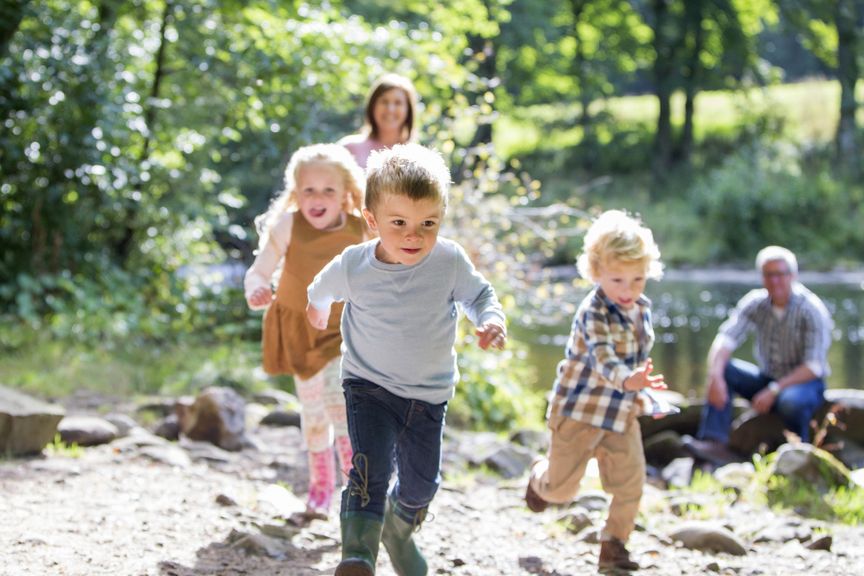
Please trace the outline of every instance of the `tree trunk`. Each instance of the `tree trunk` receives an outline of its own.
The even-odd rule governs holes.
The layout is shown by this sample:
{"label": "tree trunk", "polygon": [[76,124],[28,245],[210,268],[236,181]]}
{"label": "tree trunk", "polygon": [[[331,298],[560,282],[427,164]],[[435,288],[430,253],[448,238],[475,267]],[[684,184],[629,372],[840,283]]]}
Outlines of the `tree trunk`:
{"label": "tree trunk", "polygon": [[700,58],[704,43],[703,14],[703,0],[690,0],[685,3],[685,20],[688,34],[692,34],[689,46],[688,63],[684,71],[685,96],[684,124],[678,151],[677,158],[684,163],[689,162],[694,141],[693,134],[694,127],[693,120],[695,109],[695,100],[699,90],[699,83],[701,79],[701,62]]}
{"label": "tree trunk", "polygon": [[859,66],[856,58],[858,49],[860,31],[856,28],[857,17],[856,0],[837,0],[836,4],[835,23],[838,35],[837,72],[841,87],[840,116],[835,138],[839,163],[856,172],[860,170],[859,164],[856,120],[857,102],[855,93],[859,72]]}
{"label": "tree trunk", "polygon": [[659,109],[653,152],[653,160],[652,165],[655,176],[662,178],[671,164],[673,147],[672,138],[671,113],[671,99],[674,83],[674,63],[672,42],[666,36],[669,16],[666,0],[652,0],[652,6],[655,21],[653,46],[655,50],[655,59],[653,70],[655,85],[655,92],[658,99]]}
{"label": "tree trunk", "polygon": [[576,46],[576,52],[574,60],[574,75],[578,84],[581,109],[579,124],[583,132],[581,147],[582,165],[587,171],[592,168],[596,160],[596,139],[592,119],[590,113],[590,105],[593,100],[593,91],[590,86],[590,81],[587,69],[587,62],[584,47],[579,28],[588,0],[571,0],[570,4],[573,20],[573,36]]}
{"label": "tree trunk", "polygon": [[27,5],[30,3],[30,0],[4,0],[0,6],[0,59],[5,58],[8,53],[9,46],[23,19]]}
{"label": "tree trunk", "polygon": [[[166,0],[163,9],[160,27],[160,42],[156,54],[156,67],[144,115],[145,124],[147,128],[139,157],[139,163],[142,163],[148,159],[156,118],[157,109],[154,102],[159,97],[162,81],[166,73],[165,62],[165,52],[167,45],[166,31],[172,19],[173,7],[173,0]],[[122,236],[115,246],[115,252],[121,263],[125,263],[131,251],[135,229],[133,224],[135,213],[135,209],[127,204],[123,220],[125,224]]]}

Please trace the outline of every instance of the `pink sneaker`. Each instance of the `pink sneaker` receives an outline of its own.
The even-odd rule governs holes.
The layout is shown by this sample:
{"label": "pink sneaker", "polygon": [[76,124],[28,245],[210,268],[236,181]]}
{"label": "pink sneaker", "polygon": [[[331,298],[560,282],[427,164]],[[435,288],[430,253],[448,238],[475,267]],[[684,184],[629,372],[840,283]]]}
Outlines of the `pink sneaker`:
{"label": "pink sneaker", "polygon": [[335,485],[335,466],[333,450],[329,448],[323,451],[309,452],[309,489],[307,501],[307,507],[311,512],[326,513],[330,506]]}

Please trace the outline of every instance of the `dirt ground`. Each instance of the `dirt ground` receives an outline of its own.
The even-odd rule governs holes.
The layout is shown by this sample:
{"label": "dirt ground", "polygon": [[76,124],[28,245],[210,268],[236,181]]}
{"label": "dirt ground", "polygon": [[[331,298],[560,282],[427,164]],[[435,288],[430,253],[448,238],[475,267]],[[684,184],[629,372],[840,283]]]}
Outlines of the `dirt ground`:
{"label": "dirt ground", "polygon": [[[338,510],[334,503],[329,519],[314,519],[296,527],[262,504],[262,494],[278,483],[296,493],[298,503],[305,498],[306,469],[297,428],[275,428],[256,432],[262,449],[231,453],[194,447],[158,446],[166,452],[154,459],[151,447],[115,443],[87,449],[75,457],[61,454],[0,461],[0,576],[46,575],[83,576],[332,575],[340,558]],[[417,538],[428,559],[431,574],[472,576],[530,574],[565,576],[595,573],[599,544],[567,530],[559,520],[561,509],[532,515],[523,504],[524,479],[506,480],[450,471]],[[860,575],[864,561],[864,528],[803,522],[815,535],[832,534],[831,551],[811,551],[798,541],[752,543],[745,537],[771,522],[785,521],[768,510],[734,505],[713,518],[742,536],[749,546],[746,556],[708,553],[682,548],[667,537],[681,521],[667,506],[674,495],[648,486],[643,501],[643,516],[628,545],[647,575],[705,574]],[[232,544],[242,534],[262,533],[278,533],[284,545],[279,559]],[[386,552],[381,550],[378,575],[393,575]],[[597,515],[593,526],[603,523]]]}

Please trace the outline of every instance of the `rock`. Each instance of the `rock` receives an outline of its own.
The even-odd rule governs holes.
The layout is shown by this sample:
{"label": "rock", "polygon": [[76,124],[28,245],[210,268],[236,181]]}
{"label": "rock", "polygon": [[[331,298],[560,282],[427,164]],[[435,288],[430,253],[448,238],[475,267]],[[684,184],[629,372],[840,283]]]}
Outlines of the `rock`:
{"label": "rock", "polygon": [[291,410],[286,410],[278,409],[272,411],[260,420],[259,424],[262,425],[286,427],[301,427],[301,413]]}
{"label": "rock", "polygon": [[232,507],[237,506],[237,501],[233,498],[225,494],[220,493],[216,496],[215,501],[219,505],[227,507]]}
{"label": "rock", "polygon": [[743,462],[741,463],[734,463],[728,464],[714,471],[714,478],[725,488],[733,488],[739,490],[743,490],[749,486],[755,475],[755,466],[750,462]]}
{"label": "rock", "polygon": [[141,447],[139,451],[141,455],[154,461],[162,463],[175,468],[188,468],[191,464],[191,460],[188,454],[183,450],[173,445],[156,446],[154,445]]}
{"label": "rock", "polygon": [[768,453],[775,451],[778,447],[786,442],[783,422],[776,413],[761,414],[749,409],[733,421],[729,438],[728,447],[732,450],[743,455],[751,455],[759,452]]}
{"label": "rock", "polygon": [[687,487],[691,482],[693,474],[694,461],[692,457],[675,458],[671,463],[662,470],[661,476],[668,486],[673,487]]}
{"label": "rock", "polygon": [[687,457],[689,454],[684,447],[680,434],[671,430],[666,430],[643,439],[643,448],[647,462],[658,467],[665,467],[677,458]]}
{"label": "rock", "polygon": [[129,434],[132,430],[140,427],[136,421],[126,414],[116,413],[111,413],[104,416],[104,420],[114,425],[118,433],[118,437],[123,437]]}
{"label": "rock", "polygon": [[577,497],[573,505],[575,507],[580,507],[591,512],[605,512],[609,506],[609,497],[603,492],[590,490],[592,491],[586,491]]}
{"label": "rock", "polygon": [[174,413],[175,399],[157,398],[156,399],[152,399],[143,404],[139,405],[136,410],[138,412],[155,414],[161,417],[165,417]]}
{"label": "rock", "polygon": [[495,433],[485,433],[459,432],[451,431],[449,437],[454,439],[459,452],[474,467],[487,466],[507,478],[515,478],[525,473],[530,465],[535,455],[533,451],[501,439]]}
{"label": "rock", "polygon": [[283,560],[291,556],[295,549],[289,540],[271,537],[263,534],[253,534],[243,533],[235,530],[229,535],[227,544],[231,547],[242,550],[247,554],[255,556],[265,556],[279,560]]}
{"label": "rock", "polygon": [[299,406],[299,401],[295,396],[285,391],[276,389],[268,389],[253,395],[253,401],[261,404],[268,405],[285,406],[283,405]]}
{"label": "rock", "polygon": [[44,402],[6,387],[0,385],[0,454],[14,456],[39,453],[55,436],[58,423],[63,419],[65,411],[62,407]]}
{"label": "rock", "polygon": [[568,531],[574,534],[578,534],[593,524],[593,520],[587,510],[578,507],[569,510],[563,514],[558,519],[559,522],[563,523]]}
{"label": "rock", "polygon": [[794,540],[802,542],[809,540],[812,534],[811,530],[808,526],[803,525],[799,522],[779,522],[766,527],[759,531],[753,539],[753,543],[770,542],[774,542],[785,543]]}
{"label": "rock", "polygon": [[487,456],[483,463],[500,474],[505,478],[512,479],[523,475],[528,469],[534,457],[534,452],[518,445],[504,444],[498,450]]}
{"label": "rock", "polygon": [[110,443],[120,436],[116,427],[105,419],[89,416],[67,416],[62,419],[58,426],[58,430],[61,440],[67,444],[76,444],[80,446],[93,446]]}
{"label": "rock", "polygon": [[806,545],[807,548],[811,550],[831,551],[831,549],[833,542],[833,537],[830,535],[825,535],[821,537],[814,540]]}
{"label": "rock", "polygon": [[162,419],[156,426],[154,429],[154,434],[167,440],[175,441],[179,439],[180,430],[178,418],[176,414],[172,414]]}
{"label": "rock", "polygon": [[175,405],[181,435],[186,435],[189,439],[210,442],[226,450],[239,451],[245,444],[245,402],[233,389],[225,387],[207,387],[191,403],[185,400],[178,401]]}
{"label": "rock", "polygon": [[864,467],[864,447],[853,440],[846,438],[839,438],[833,437],[832,442],[836,441],[835,448],[828,451],[833,455],[851,470],[858,469]]}
{"label": "rock", "polygon": [[777,457],[772,467],[772,474],[795,478],[815,486],[823,492],[838,486],[848,486],[851,482],[851,475],[847,468],[830,454],[809,444],[784,444],[777,452]]}
{"label": "rock", "polygon": [[306,508],[306,504],[291,492],[282,486],[277,484],[269,484],[257,494],[258,509],[263,512],[273,514],[285,518],[289,518],[292,514],[305,512]]}
{"label": "rock", "polygon": [[825,393],[826,402],[814,417],[817,422],[821,424],[826,413],[834,407],[838,421],[844,426],[845,430],[836,432],[841,436],[852,440],[860,445],[864,445],[864,390],[848,389],[828,389]]}
{"label": "rock", "polygon": [[535,430],[522,429],[517,431],[511,435],[510,442],[529,449],[534,453],[538,453],[546,449],[548,440],[546,432]]}
{"label": "rock", "polygon": [[672,540],[681,542],[684,547],[704,551],[723,552],[738,556],[745,556],[747,552],[743,542],[733,533],[727,529],[717,525],[705,522],[690,522],[684,524],[669,535]]}

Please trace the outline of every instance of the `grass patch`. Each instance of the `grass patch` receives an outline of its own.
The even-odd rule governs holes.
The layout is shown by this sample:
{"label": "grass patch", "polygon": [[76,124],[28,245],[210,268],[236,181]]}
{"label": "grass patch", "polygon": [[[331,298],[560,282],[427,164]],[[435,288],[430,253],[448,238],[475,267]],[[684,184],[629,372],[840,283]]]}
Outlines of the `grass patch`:
{"label": "grass patch", "polygon": [[7,325],[1,332],[15,332],[14,338],[0,333],[0,352],[4,357],[0,370],[0,383],[38,397],[52,399],[64,398],[81,389],[118,397],[130,397],[152,395],[178,395],[193,392],[209,385],[222,385],[252,391],[267,387],[269,380],[257,369],[260,363],[260,346],[259,342],[233,341],[211,341],[205,338],[191,339],[164,345],[132,339],[103,342],[80,341],[70,338],[56,339],[26,327]]}
{"label": "grass patch", "polygon": [[44,450],[46,454],[50,457],[80,458],[84,453],[84,449],[76,443],[66,444],[61,438],[59,433],[54,436],[53,442],[47,444]]}
{"label": "grass patch", "polygon": [[[695,103],[694,136],[698,142],[710,134],[725,132],[748,123],[756,110],[770,110],[779,114],[785,128],[786,136],[798,142],[827,142],[833,138],[838,123],[840,87],[836,81],[812,80],[804,82],[771,86],[740,91],[704,91],[698,95]],[[531,105],[503,115],[495,123],[494,140],[496,150],[505,158],[531,153],[541,149],[555,150],[577,144],[582,140],[581,129],[576,124],[581,108],[578,103]],[[660,107],[654,95],[637,95],[613,98],[593,103],[590,109],[592,115],[607,115],[618,126],[646,125],[653,126]],[[685,96],[680,92],[672,95],[672,126],[683,126]],[[864,95],[864,86],[859,86],[859,99]],[[864,118],[864,110],[860,110],[859,119]]]}

